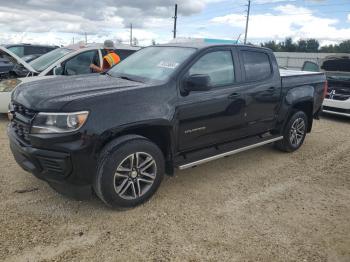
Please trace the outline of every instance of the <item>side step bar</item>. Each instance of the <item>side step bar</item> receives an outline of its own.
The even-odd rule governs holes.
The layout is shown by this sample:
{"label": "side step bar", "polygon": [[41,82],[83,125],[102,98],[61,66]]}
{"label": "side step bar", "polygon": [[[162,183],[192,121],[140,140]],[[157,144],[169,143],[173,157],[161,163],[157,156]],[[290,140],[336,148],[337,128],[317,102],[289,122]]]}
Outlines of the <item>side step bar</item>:
{"label": "side step bar", "polygon": [[251,149],[255,148],[271,143],[278,141],[283,139],[283,136],[281,136],[268,140],[264,141],[254,144],[240,148],[227,152],[216,155],[206,158],[196,161],[186,164],[182,165],[181,164],[178,168],[181,170],[183,170],[188,168],[195,167],[195,166],[221,158],[232,155]]}

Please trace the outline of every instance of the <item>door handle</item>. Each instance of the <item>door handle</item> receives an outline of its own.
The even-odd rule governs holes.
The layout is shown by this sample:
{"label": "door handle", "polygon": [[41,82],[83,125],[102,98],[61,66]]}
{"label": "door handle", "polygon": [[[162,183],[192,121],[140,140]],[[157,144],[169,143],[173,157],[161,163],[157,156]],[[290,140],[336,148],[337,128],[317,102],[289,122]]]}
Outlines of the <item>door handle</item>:
{"label": "door handle", "polygon": [[233,93],[229,95],[228,98],[230,99],[234,99],[240,97],[241,94],[239,93]]}
{"label": "door handle", "polygon": [[271,93],[275,92],[276,88],[275,87],[271,87],[266,90]]}

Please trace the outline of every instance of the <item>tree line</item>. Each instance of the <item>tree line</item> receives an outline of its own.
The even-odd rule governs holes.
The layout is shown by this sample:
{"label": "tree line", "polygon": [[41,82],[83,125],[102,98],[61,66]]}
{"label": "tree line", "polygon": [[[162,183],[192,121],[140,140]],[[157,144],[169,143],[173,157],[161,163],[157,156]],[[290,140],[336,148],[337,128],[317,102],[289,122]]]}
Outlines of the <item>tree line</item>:
{"label": "tree line", "polygon": [[266,42],[261,44],[262,47],[266,47],[271,49],[275,52],[306,52],[315,53],[319,52],[326,53],[350,53],[350,40],[344,41],[338,44],[332,45],[320,46],[318,40],[314,39],[300,39],[299,41],[295,42],[292,41],[292,38],[286,38],[285,41],[279,42],[274,41],[274,40]]}

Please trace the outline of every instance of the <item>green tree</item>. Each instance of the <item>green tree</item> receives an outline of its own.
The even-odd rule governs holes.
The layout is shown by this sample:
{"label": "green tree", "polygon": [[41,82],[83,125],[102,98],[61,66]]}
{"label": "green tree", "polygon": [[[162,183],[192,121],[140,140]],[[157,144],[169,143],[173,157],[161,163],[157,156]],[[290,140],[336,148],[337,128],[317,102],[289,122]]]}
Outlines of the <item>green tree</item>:
{"label": "green tree", "polygon": [[302,39],[300,39],[297,44],[297,51],[300,52],[307,52],[307,41]]}
{"label": "green tree", "polygon": [[339,44],[340,45],[336,48],[337,52],[344,53],[350,53],[350,40],[346,40]]}
{"label": "green tree", "polygon": [[279,47],[277,43],[273,40],[262,44],[260,45],[263,47],[269,48],[275,52],[278,52],[279,51]]}
{"label": "green tree", "polygon": [[292,38],[288,37],[290,38],[286,38],[286,40],[284,42],[284,51],[289,52],[295,52],[297,48],[297,46],[293,43]]}
{"label": "green tree", "polygon": [[306,47],[306,52],[318,52],[320,44],[319,43],[316,39],[308,39],[307,41],[306,39],[306,43],[307,49]]}

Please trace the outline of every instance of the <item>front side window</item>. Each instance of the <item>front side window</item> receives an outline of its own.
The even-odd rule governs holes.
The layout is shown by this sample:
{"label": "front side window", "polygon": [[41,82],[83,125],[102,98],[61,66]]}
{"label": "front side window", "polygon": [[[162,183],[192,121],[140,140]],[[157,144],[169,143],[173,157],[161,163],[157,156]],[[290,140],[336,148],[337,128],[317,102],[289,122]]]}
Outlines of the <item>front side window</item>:
{"label": "front side window", "polygon": [[231,51],[216,51],[203,55],[189,70],[189,76],[194,75],[202,74],[203,75],[208,75],[210,78],[212,86],[220,86],[224,85],[233,84],[235,79],[234,70],[234,66],[232,58]]}
{"label": "front side window", "polygon": [[31,62],[30,61],[30,65],[38,72],[42,72],[43,71],[60,59],[67,54],[74,51],[72,49],[64,48],[59,48],[43,55],[36,59]]}
{"label": "front side window", "polygon": [[108,71],[109,74],[116,77],[125,76],[137,78],[141,78],[146,81],[149,80],[154,80],[161,81],[168,80],[170,77],[179,66],[197,50],[193,48],[181,47],[162,46],[154,47],[148,47],[136,52],[118,64]]}
{"label": "front side window", "polygon": [[64,74],[67,75],[74,75],[87,74],[91,73],[90,66],[90,64],[94,64],[95,58],[99,56],[97,50],[91,50],[77,55],[71,59],[66,62],[65,61],[64,70]]}
{"label": "front side window", "polygon": [[262,52],[248,51],[244,51],[242,52],[243,56],[244,66],[246,78],[246,81],[256,81],[263,80],[269,77],[272,73],[271,66],[269,58],[267,54]]}

